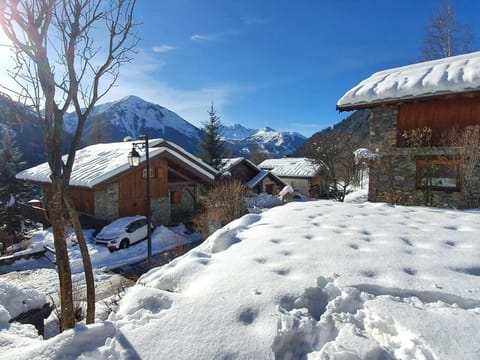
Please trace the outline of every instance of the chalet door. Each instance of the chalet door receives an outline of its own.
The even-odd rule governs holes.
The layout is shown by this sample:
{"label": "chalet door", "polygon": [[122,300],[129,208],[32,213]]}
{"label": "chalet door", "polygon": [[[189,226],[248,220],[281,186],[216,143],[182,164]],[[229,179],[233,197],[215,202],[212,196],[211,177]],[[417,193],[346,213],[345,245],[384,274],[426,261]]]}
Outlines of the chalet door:
{"label": "chalet door", "polygon": [[265,189],[266,193],[267,193],[271,195],[273,194],[273,189],[274,185],[272,184],[266,184]]}

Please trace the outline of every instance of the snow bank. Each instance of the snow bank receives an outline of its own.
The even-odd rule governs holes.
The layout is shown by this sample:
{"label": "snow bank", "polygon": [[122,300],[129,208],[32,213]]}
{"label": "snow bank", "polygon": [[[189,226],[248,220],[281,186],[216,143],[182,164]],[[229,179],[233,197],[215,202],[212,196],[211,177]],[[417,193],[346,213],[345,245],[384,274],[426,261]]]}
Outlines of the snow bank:
{"label": "snow bank", "polygon": [[6,351],[8,358],[62,357],[69,343],[68,354],[77,355],[90,336],[83,358],[202,359],[228,358],[275,359],[475,359],[480,352],[480,289],[478,285],[480,271],[479,212],[396,206],[390,204],[357,202],[347,203],[320,200],[308,202],[295,202],[236,220],[214,234],[201,245],[164,266],[152,269],[128,290],[117,311],[109,317],[114,331],[106,324],[103,330],[85,330],[85,342],[68,342],[73,333],[19,347],[23,352]]}
{"label": "snow bank", "polygon": [[41,336],[38,335],[37,331],[33,325],[27,325],[16,323],[9,323],[9,320],[29,310],[41,308],[47,301],[45,295],[31,288],[23,289],[8,283],[0,279],[0,346],[3,352],[12,348],[17,354],[20,347],[27,346],[34,344],[41,340]]}
{"label": "snow bank", "polygon": [[36,290],[32,288],[26,288],[22,289],[6,282],[0,279],[0,328],[8,327],[8,321],[22,313],[34,309],[41,308],[47,301],[46,296],[40,293]]}

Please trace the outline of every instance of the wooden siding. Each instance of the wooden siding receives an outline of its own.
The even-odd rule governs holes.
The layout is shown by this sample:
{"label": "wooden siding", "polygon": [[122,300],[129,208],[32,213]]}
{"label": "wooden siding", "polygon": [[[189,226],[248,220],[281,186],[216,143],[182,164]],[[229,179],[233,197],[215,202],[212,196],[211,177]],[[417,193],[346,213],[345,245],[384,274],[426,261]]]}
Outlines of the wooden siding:
{"label": "wooden siding", "polygon": [[90,214],[94,214],[94,194],[93,190],[73,187],[70,190],[70,194],[72,198],[75,208],[80,212]]}
{"label": "wooden siding", "polygon": [[397,126],[398,130],[397,135],[397,141],[399,145],[403,143],[401,136],[403,132],[419,128],[428,127],[432,129],[432,145],[441,145],[445,143],[445,135],[448,130],[456,127],[462,129],[470,125],[480,125],[480,97],[475,97],[471,98],[458,98],[406,104],[399,105],[399,109]]}
{"label": "wooden siding", "polygon": [[[146,180],[144,176],[144,167],[140,167],[137,169],[132,170],[118,179],[119,189],[119,216],[132,216],[138,214],[146,215],[146,201],[147,197],[146,190]],[[167,162],[163,159],[153,159],[150,163],[151,172],[154,176],[150,178],[150,194],[151,198],[166,197],[168,196],[167,178]]]}
{"label": "wooden siding", "polygon": [[245,161],[242,161],[242,162],[238,164],[228,171],[231,173],[233,179],[236,179],[246,183],[251,179],[258,174],[258,171],[257,171],[253,169],[248,165],[247,165]]}

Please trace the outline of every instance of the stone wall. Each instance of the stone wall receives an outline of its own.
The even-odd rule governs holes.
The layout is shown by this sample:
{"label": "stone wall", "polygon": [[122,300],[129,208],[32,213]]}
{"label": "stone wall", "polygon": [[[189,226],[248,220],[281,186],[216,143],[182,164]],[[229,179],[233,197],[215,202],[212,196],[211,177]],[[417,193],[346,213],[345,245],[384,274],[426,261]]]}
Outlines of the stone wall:
{"label": "stone wall", "polygon": [[[398,107],[381,107],[373,109],[370,116],[370,147],[379,152],[380,158],[371,162],[369,166],[370,178],[368,199],[373,202],[384,201],[397,204],[410,205],[424,205],[424,190],[417,189],[416,178],[416,164],[415,157],[420,155],[425,156],[444,156],[453,157],[458,153],[458,149],[450,147],[411,148],[397,147],[396,143],[397,135],[397,123]],[[461,191],[454,191],[432,190],[432,206],[462,208],[465,206],[464,196]],[[480,185],[480,163],[475,170],[475,181]],[[477,191],[480,198],[480,186]]]}
{"label": "stone wall", "polygon": [[[170,192],[175,191],[179,191],[181,194],[181,200],[179,203],[175,204],[170,203],[171,217],[171,223],[175,224],[187,221],[191,221],[194,215],[195,206],[194,199],[191,193],[184,187],[176,187],[170,189],[169,188]],[[190,190],[193,191],[193,189]]]}
{"label": "stone wall", "polygon": [[151,213],[152,223],[155,225],[161,224],[164,225],[169,225],[171,221],[170,214],[171,209],[170,208],[170,201],[168,197],[158,197],[151,199]]}
{"label": "stone wall", "polygon": [[105,189],[95,191],[94,195],[95,207],[95,217],[109,221],[113,221],[119,217],[119,188],[118,183],[108,185]]}

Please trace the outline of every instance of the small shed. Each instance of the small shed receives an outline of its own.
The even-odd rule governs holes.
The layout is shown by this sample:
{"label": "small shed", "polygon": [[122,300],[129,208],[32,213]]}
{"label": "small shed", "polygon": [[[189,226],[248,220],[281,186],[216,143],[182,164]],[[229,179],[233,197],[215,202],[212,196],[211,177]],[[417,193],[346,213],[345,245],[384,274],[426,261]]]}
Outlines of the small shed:
{"label": "small shed", "polygon": [[[70,192],[76,208],[80,213],[91,215],[99,219],[110,221],[123,216],[146,215],[146,159],[143,151],[140,166],[135,168],[129,166],[127,158],[133,146],[132,141],[91,145],[77,151],[70,181]],[[166,225],[191,220],[196,210],[200,186],[212,184],[218,172],[201,160],[174,143],[160,139],[150,139],[149,144],[150,166],[150,194],[153,223]],[[46,162],[18,173],[15,177],[41,186],[44,194],[44,204],[47,211],[50,185],[50,170]]]}
{"label": "small shed", "polygon": [[258,167],[251,161],[243,157],[238,157],[234,158],[228,158],[222,159],[222,166],[220,172],[222,179],[236,179],[242,182],[250,189],[257,194],[263,192],[275,195],[287,184],[269,171],[263,170]]}
{"label": "small shed", "polygon": [[[385,70],[373,74],[345,93],[337,102],[337,110],[344,111],[370,108],[370,148],[378,153],[380,161],[372,161],[370,165],[369,201],[387,201],[405,204],[422,204],[426,193],[429,197],[428,205],[456,207],[463,207],[480,202],[480,164],[469,164],[471,157],[463,155],[458,143],[454,143],[449,136],[454,129],[458,132],[471,130],[480,125],[480,51],[472,53]],[[425,131],[424,139],[429,140],[414,145],[405,140],[413,131]]]}
{"label": "small shed", "polygon": [[302,158],[286,157],[288,158],[274,159],[268,159],[259,164],[258,167],[263,170],[269,171],[287,184],[291,185],[294,190],[299,192],[303,195],[308,197],[315,198],[320,197],[327,194],[327,188],[324,177],[322,173],[322,167],[309,158]]}

